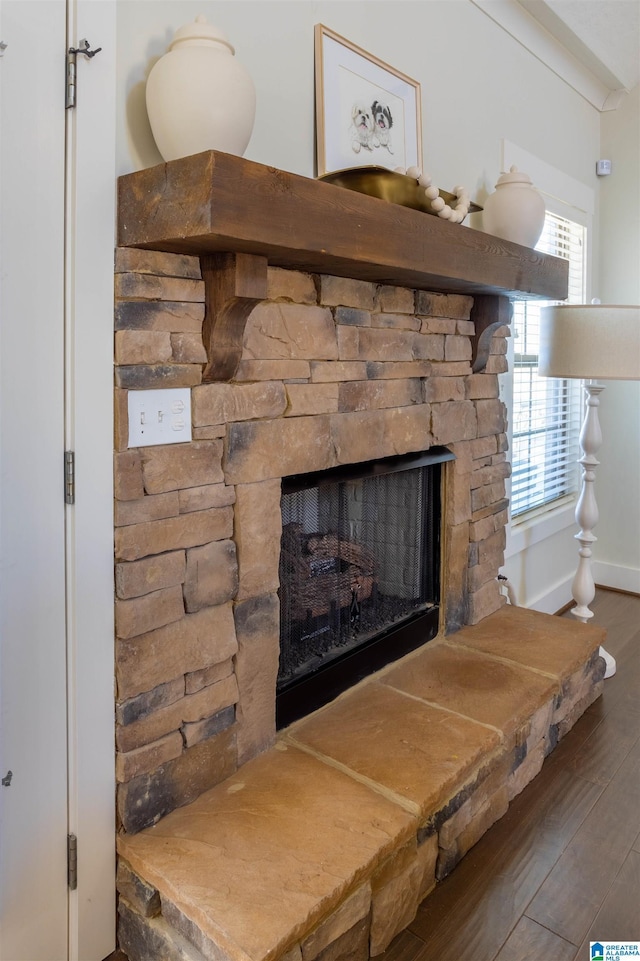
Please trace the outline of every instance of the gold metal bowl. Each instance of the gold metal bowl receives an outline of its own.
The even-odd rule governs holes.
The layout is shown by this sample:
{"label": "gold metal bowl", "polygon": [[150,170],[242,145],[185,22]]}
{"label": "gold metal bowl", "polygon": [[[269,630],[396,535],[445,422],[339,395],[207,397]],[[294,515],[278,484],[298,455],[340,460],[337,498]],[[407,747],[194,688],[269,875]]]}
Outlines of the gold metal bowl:
{"label": "gold metal bowl", "polygon": [[[336,185],[437,216],[436,212],[431,209],[431,202],[425,197],[425,189],[413,178],[382,167],[371,165],[333,171],[320,176],[318,180]],[[448,205],[455,205],[457,195],[439,189],[439,195]],[[482,207],[474,203],[469,204],[469,213],[480,211]]]}

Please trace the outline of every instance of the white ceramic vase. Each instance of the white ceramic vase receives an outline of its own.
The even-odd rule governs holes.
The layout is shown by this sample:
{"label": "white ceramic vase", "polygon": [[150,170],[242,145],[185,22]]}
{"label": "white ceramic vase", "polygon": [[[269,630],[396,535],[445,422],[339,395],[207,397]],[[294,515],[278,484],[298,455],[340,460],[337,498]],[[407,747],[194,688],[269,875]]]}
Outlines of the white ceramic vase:
{"label": "white ceramic vase", "polygon": [[213,149],[242,156],[250,140],[255,118],[255,90],[253,82],[246,69],[234,57],[234,48],[222,32],[207,22],[201,14],[195,21],[178,29],[166,54],[157,61],[150,72],[146,86],[147,109],[153,135],[161,155],[167,161]]}
{"label": "white ceramic vase", "polygon": [[534,247],[542,233],[545,217],[545,204],[542,195],[535,189],[529,176],[512,166],[508,173],[503,173],[497,182],[495,192],[486,199],[482,215],[483,229],[490,234],[529,247]]}

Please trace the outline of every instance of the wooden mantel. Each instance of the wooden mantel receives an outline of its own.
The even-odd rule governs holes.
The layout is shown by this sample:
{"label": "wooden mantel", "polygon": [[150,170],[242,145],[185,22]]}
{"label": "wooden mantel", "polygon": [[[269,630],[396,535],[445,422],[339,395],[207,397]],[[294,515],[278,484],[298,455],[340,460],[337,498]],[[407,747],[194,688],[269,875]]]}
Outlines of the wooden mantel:
{"label": "wooden mantel", "polygon": [[266,266],[270,265],[425,290],[475,295],[477,339],[484,330],[507,319],[509,298],[566,299],[568,286],[568,262],[413,209],[216,151],[209,151],[119,177],[118,245],[200,255],[207,289],[207,317],[205,333],[209,358],[204,380],[229,379],[236,368],[245,321],[256,301],[266,296]]}
{"label": "wooden mantel", "polygon": [[493,294],[561,300],[567,297],[567,262],[468,228],[454,225],[424,213],[213,150],[119,177],[118,244],[181,253],[239,252],[266,256],[272,265],[436,291]]}

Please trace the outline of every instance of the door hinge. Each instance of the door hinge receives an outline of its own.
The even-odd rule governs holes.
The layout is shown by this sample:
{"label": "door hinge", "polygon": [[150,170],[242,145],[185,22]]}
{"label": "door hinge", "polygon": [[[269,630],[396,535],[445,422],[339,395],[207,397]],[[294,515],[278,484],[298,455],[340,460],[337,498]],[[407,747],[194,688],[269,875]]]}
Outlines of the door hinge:
{"label": "door hinge", "polygon": [[65,451],[64,460],[64,466],[65,500],[65,504],[72,505],[75,503],[75,451]]}
{"label": "door hinge", "polygon": [[65,109],[74,108],[76,105],[77,54],[82,54],[89,59],[93,58],[102,48],[91,50],[89,41],[85,39],[81,40],[78,48],[69,47],[66,56],[66,84]]}
{"label": "door hinge", "polygon": [[70,890],[77,890],[77,837],[73,834],[69,834],[67,837],[68,885]]}

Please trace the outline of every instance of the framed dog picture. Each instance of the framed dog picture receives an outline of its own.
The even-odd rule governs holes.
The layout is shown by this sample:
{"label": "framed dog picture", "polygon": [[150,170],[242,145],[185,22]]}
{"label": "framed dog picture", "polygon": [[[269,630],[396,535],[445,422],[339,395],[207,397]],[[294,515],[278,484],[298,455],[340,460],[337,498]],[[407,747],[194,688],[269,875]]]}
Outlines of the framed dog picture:
{"label": "framed dog picture", "polygon": [[398,167],[422,166],[421,107],[420,84],[322,25],[315,25],[316,132],[317,136],[317,176],[338,170],[360,166],[381,166],[392,170]]}

